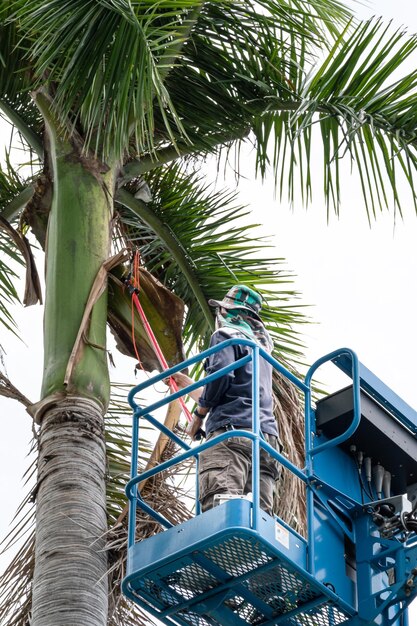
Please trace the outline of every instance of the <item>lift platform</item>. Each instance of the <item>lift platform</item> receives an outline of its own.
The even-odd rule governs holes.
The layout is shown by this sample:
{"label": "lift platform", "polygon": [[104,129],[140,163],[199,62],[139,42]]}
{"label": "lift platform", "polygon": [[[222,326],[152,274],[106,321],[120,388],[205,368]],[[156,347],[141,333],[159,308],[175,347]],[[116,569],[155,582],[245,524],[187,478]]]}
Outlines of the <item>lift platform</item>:
{"label": "lift platform", "polygon": [[[132,389],[128,397],[133,410],[133,435],[131,477],[126,489],[129,500],[129,524],[127,571],[122,586],[125,594],[165,624],[204,626],[282,625],[287,626],[408,626],[407,607],[417,594],[417,413],[405,403],[359,362],[354,352],[348,349],[335,351],[316,362],[302,382],[252,341],[241,339],[230,339]],[[205,384],[253,360],[253,431],[227,431],[205,443],[191,447],[162,424],[152,415],[160,407],[201,386],[201,381],[147,407],[141,407],[135,399],[147,387],[205,358],[217,350],[238,343],[250,346],[252,354],[205,378]],[[143,500],[138,489],[139,483],[193,457],[198,470],[198,455],[222,440],[236,436],[250,438],[253,452],[252,501],[237,496],[202,514],[199,508],[197,482],[195,517],[175,527]],[[260,358],[266,359],[301,392],[305,400],[306,467],[298,468],[265,441],[259,431],[259,390],[258,371]],[[306,485],[307,538],[303,537],[282,520],[267,514],[259,507],[259,455],[262,447]],[[142,420],[148,421],[177,442],[180,451],[174,458],[138,475],[139,426]],[[311,388],[313,375],[322,364],[330,361],[351,377],[352,385],[313,404]],[[142,541],[136,541],[138,507],[162,525],[163,532]]]}

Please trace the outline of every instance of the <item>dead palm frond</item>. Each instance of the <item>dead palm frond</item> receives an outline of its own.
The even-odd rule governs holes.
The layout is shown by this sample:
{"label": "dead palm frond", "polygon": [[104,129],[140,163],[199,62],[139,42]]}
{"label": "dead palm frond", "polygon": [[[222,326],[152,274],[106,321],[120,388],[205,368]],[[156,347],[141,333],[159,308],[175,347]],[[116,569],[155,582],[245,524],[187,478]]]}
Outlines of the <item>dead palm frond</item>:
{"label": "dead palm frond", "polygon": [[[305,465],[304,461],[305,457],[304,452],[305,441],[304,424],[304,404],[297,389],[279,372],[273,371],[273,388],[275,400],[275,415],[278,425],[283,448],[282,453],[298,468],[303,469]],[[304,484],[290,472],[282,468],[280,477],[277,482],[274,506],[275,513],[299,533],[306,535],[306,501]]]}

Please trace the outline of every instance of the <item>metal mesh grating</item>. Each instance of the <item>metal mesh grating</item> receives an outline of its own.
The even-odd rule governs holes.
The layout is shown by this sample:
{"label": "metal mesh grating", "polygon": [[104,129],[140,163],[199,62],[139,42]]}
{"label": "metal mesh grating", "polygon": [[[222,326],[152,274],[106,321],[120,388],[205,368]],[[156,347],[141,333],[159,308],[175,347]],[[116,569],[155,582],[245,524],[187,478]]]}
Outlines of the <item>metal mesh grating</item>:
{"label": "metal mesh grating", "polygon": [[[232,621],[233,614],[249,626],[261,626],[282,616],[286,626],[338,626],[348,622],[351,616],[332,604],[314,584],[310,584],[304,577],[255,538],[235,537],[224,538],[216,545],[212,545],[200,551],[191,552],[188,556],[170,563],[136,581],[136,593],[147,601],[154,600],[154,606],[160,610],[178,606],[178,610],[171,613],[171,618],[183,626],[224,626]],[[224,594],[220,604],[214,604],[214,613],[209,609],[210,601],[206,605],[206,599],[215,598],[217,593]],[[216,568],[221,568],[223,576],[216,572]],[[214,570],[210,571],[210,562],[214,564]],[[241,576],[240,581],[235,583],[234,578]],[[187,601],[191,606],[185,608]]]}
{"label": "metal mesh grating", "polygon": [[280,563],[268,571],[253,575],[246,585],[250,591],[267,604],[275,611],[282,613],[287,612],[296,608],[300,605],[312,600],[320,595],[316,590],[311,589],[310,584],[299,578],[296,573],[290,571]]}
{"label": "metal mesh grating", "polygon": [[166,608],[182,603],[184,601],[189,600],[219,585],[219,583],[216,578],[199,565],[195,563],[191,563],[165,576],[157,578],[154,573],[152,577],[144,577],[141,581],[140,587],[159,602],[162,602]]}
{"label": "metal mesh grating", "polygon": [[315,608],[288,619],[288,625],[295,626],[337,626],[346,622],[350,619],[350,616],[343,611],[328,603],[324,603]]}
{"label": "metal mesh grating", "polygon": [[156,602],[152,605],[160,609],[171,607],[179,602],[178,597],[170,589],[160,585],[151,578],[146,577],[141,579],[136,591],[137,595],[142,595],[150,600],[151,598]]}
{"label": "metal mesh grating", "polygon": [[180,618],[185,622],[194,626],[211,626],[214,624],[218,624],[218,622],[214,620],[207,621],[205,618],[195,613],[183,611],[179,611],[177,614],[179,618]]}
{"label": "metal mesh grating", "polygon": [[[295,572],[288,570],[284,564],[279,563],[267,571],[258,574],[254,573],[248,580],[243,583],[250,593],[267,605],[269,610],[261,610],[248,601],[239,604],[236,600],[231,602],[237,615],[251,625],[260,625],[274,618],[287,614],[295,610],[299,610],[303,605],[321,597],[321,593],[315,589]],[[321,602],[305,611],[301,610],[295,615],[284,622],[290,626],[336,626],[347,621],[350,616],[330,603],[324,596]]]}
{"label": "metal mesh grating", "polygon": [[207,591],[219,585],[218,580],[200,565],[195,563],[190,563],[176,572],[161,579],[164,583],[174,590],[185,599],[190,599]]}
{"label": "metal mesh grating", "polygon": [[236,537],[225,541],[219,545],[206,549],[203,553],[212,561],[228,574],[233,577],[242,575],[267,563],[273,560],[262,548],[261,544],[256,540]]}
{"label": "metal mesh grating", "polygon": [[[268,606],[274,613],[266,615],[261,609],[256,607],[250,602],[237,596],[233,599],[225,603],[238,617],[251,626],[260,626],[269,622],[269,620],[288,614],[293,610],[300,607],[294,605],[286,598],[275,597],[270,599]],[[337,626],[346,623],[351,616],[324,600],[316,606],[305,611],[301,610],[292,616],[288,616],[285,620],[285,626]]]}
{"label": "metal mesh grating", "polygon": [[227,600],[224,604],[242,619],[250,623],[254,610],[253,605],[241,596],[235,596],[231,599]]}

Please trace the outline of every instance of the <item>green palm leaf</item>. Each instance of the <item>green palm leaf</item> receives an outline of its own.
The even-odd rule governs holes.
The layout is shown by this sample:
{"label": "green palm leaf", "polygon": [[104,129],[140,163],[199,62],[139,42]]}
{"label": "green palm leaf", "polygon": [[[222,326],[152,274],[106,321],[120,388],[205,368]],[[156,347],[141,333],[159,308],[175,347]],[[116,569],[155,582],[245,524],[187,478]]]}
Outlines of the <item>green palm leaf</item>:
{"label": "green palm leaf", "polygon": [[20,300],[15,285],[19,280],[19,276],[12,267],[12,261],[20,263],[22,259],[17,255],[15,247],[11,243],[8,237],[0,230],[0,324],[16,335],[16,324],[13,316],[10,312],[11,305],[20,302]]}
{"label": "green palm leaf", "polygon": [[[304,78],[298,81],[297,95],[292,104],[286,107],[280,98],[270,99],[270,112],[258,120],[255,128],[258,146],[264,146],[274,141],[273,164],[281,194],[287,180],[290,200],[294,201],[294,188],[299,185],[305,198],[311,198],[311,186],[312,140],[315,146],[314,159],[317,160],[317,148],[321,137],[324,173],[323,188],[328,207],[332,204],[337,208],[340,202],[341,186],[339,164],[346,154],[360,175],[367,213],[375,213],[377,206],[390,206],[389,191],[394,204],[401,210],[400,200],[396,188],[397,179],[401,174],[409,184],[413,201],[416,207],[415,175],[417,165],[416,136],[413,121],[417,113],[417,99],[416,94],[417,72],[413,71],[402,78],[392,79],[392,75],[402,68],[417,46],[417,37],[404,37],[404,32],[391,30],[378,20],[352,26],[337,42],[316,73],[304,73]],[[263,173],[267,172],[268,153],[258,148],[258,165]],[[320,135],[312,132],[318,124]],[[304,58],[300,58],[300,68],[304,62]]]}
{"label": "green palm leaf", "polygon": [[[15,218],[15,209],[22,208],[32,195],[31,187],[27,193],[29,181],[23,179],[19,173],[12,165],[10,152],[6,150],[4,162],[0,164],[0,323],[16,335],[16,325],[11,311],[14,304],[21,302],[16,287],[20,280],[19,270],[26,265],[26,284],[23,302],[26,306],[41,301],[41,289],[30,245],[21,229],[16,230],[10,222]],[[10,144],[13,143],[15,129],[11,128]]]}
{"label": "green palm leaf", "polygon": [[[342,22],[348,13],[337,0],[326,0],[310,5],[300,1],[276,3],[266,0],[260,2],[221,0],[206,3],[189,0],[178,2],[144,2],[120,0],[93,2],[81,0],[54,0],[50,2],[15,0],[9,4],[14,9],[19,32],[29,40],[30,52],[26,58],[33,68],[32,89],[47,85],[54,94],[55,109],[63,125],[73,128],[80,124],[88,145],[103,156],[122,156],[132,131],[137,152],[153,151],[156,137],[162,131],[174,145],[178,137],[188,142],[187,130],[183,124],[181,112],[177,111],[165,78],[183,55],[183,47],[192,29],[219,40],[221,48],[226,46],[225,34],[238,54],[244,53],[244,40],[252,40],[253,44],[281,28],[300,37],[322,37],[327,26],[334,31],[333,18]],[[159,110],[158,120],[154,119],[154,106]],[[275,44],[282,48],[280,40],[275,37]]]}
{"label": "green palm leaf", "polygon": [[[19,267],[24,265],[23,257],[9,233],[7,223],[0,221],[0,324],[9,330],[16,334],[16,325],[10,308],[15,304],[21,302],[16,287],[20,280],[18,272]],[[25,186],[25,184],[11,165],[8,153],[6,151],[4,167],[0,166],[0,220],[4,209],[16,198]]]}
{"label": "green palm leaf", "polygon": [[[324,169],[323,189],[328,207],[338,208],[341,191],[339,167],[341,159],[347,155],[361,177],[363,194],[368,212],[375,212],[377,206],[389,205],[388,192],[392,194],[394,204],[401,208],[396,189],[397,178],[401,174],[408,183],[414,200],[416,159],[414,122],[416,115],[416,71],[406,74],[401,78],[391,79],[393,73],[400,75],[410,56],[415,51],[417,39],[385,26],[378,20],[349,26],[337,39],[333,47],[316,70],[317,59],[305,42],[301,45],[296,37],[283,37],[282,32],[268,30],[265,36],[262,30],[255,47],[250,29],[246,29],[232,42],[223,43],[222,27],[226,30],[227,19],[220,20],[214,37],[206,37],[203,16],[193,31],[191,42],[184,46],[183,57],[166,81],[173,101],[196,152],[208,153],[234,141],[254,140],[257,153],[257,169],[264,178],[273,167],[280,194],[288,189],[289,198],[293,203],[297,187],[308,203],[312,193],[311,146],[314,138],[315,154],[322,145]],[[125,172],[144,172],[178,156],[177,152],[166,144],[170,140],[165,136],[156,160],[143,157],[139,163],[129,163]],[[193,151],[178,138],[177,146],[184,155]],[[316,125],[319,131],[312,134]]]}
{"label": "green palm leaf", "polygon": [[33,101],[30,93],[31,83],[31,71],[27,57],[27,50],[28,42],[22,39],[22,35],[18,31],[15,23],[9,21],[13,10],[11,2],[4,2],[0,8],[0,115],[8,119],[17,127],[28,144],[40,157],[43,153],[43,147],[40,137],[43,126],[43,121]]}
{"label": "green palm leaf", "polygon": [[164,284],[184,301],[188,310],[184,327],[185,339],[191,349],[197,344],[204,347],[213,327],[213,314],[207,306],[207,299],[221,297],[231,284],[238,282],[249,284],[265,294],[264,318],[276,340],[276,350],[282,354],[299,354],[300,342],[292,327],[306,320],[295,305],[288,305],[297,296],[291,286],[292,278],[283,267],[283,259],[268,257],[268,245],[257,235],[256,226],[246,222],[247,209],[236,205],[235,194],[223,191],[213,192],[198,173],[187,173],[179,166],[175,165],[156,171],[148,180],[154,198],[147,206],[125,191],[117,196],[118,201],[130,210],[121,210],[121,217],[128,239],[140,248],[141,257],[146,268]]}

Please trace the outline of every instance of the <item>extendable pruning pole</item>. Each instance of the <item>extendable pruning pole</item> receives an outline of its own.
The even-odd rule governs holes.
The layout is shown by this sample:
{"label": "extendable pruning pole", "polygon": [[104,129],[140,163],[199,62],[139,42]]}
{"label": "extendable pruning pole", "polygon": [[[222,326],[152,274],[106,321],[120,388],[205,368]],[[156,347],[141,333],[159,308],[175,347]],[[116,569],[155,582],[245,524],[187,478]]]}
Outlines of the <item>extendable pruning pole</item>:
{"label": "extendable pruning pole", "polygon": [[[132,298],[132,303],[138,312],[145,330],[151,343],[162,370],[167,370],[169,366],[146,316],[138,297],[140,292],[139,281],[139,255],[137,251],[133,257],[134,272],[132,280],[132,271],[124,281]],[[188,422],[192,422],[192,416],[182,397],[178,399]],[[169,386],[173,392],[177,392],[179,389],[174,379],[170,376],[169,381]]]}

